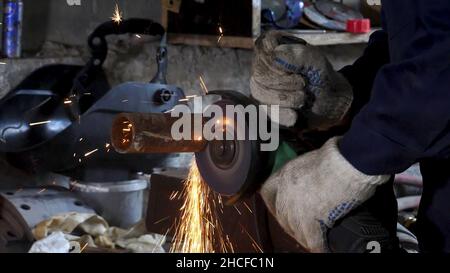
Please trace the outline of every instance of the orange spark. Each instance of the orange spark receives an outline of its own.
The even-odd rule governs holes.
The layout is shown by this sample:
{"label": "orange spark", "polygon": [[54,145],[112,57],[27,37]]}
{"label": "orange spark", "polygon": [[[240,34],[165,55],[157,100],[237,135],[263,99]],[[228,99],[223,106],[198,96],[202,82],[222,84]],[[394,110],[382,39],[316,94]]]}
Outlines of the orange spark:
{"label": "orange spark", "polygon": [[193,160],[187,179],[184,181],[184,187],[181,196],[185,199],[180,210],[181,212],[174,236],[174,241],[170,251],[182,253],[215,253],[218,246],[219,251],[226,252],[234,251],[230,243],[225,241],[223,231],[217,216],[215,205],[209,200],[216,197],[207,185],[203,182],[197,166]]}
{"label": "orange spark", "polygon": [[205,94],[208,94],[209,92],[204,80],[203,80],[202,76],[199,76],[200,83],[201,87]]}
{"label": "orange spark", "polygon": [[173,191],[169,198],[169,200],[174,200],[177,196],[179,193],[178,191],[174,191],[174,193]]}
{"label": "orange spark", "polygon": [[234,207],[240,216],[241,214],[242,216],[242,214],[239,209],[238,209],[236,205],[234,205]]}
{"label": "orange spark", "polygon": [[222,27],[220,25],[218,28],[219,32],[219,36],[217,42],[219,44],[223,37],[224,36]]}
{"label": "orange spark", "polygon": [[252,242],[252,245],[256,251],[259,251],[260,253],[264,253],[263,249],[260,247],[256,241],[244,227],[240,224],[242,231],[244,231],[248,237],[249,237]]}
{"label": "orange spark", "polygon": [[88,243],[85,243],[83,247],[80,249],[80,253],[82,253],[88,245]]}
{"label": "orange spark", "polygon": [[51,122],[50,120],[46,121],[42,121],[28,124],[32,127],[33,126],[35,126],[47,124]]}
{"label": "orange spark", "polygon": [[91,151],[84,154],[84,157],[87,157],[98,151],[100,149],[95,149]]}
{"label": "orange spark", "polygon": [[112,18],[111,16],[112,21],[113,21],[118,24],[120,24],[123,20],[122,13],[119,8],[118,4],[116,2],[115,7],[115,8]]}
{"label": "orange spark", "polygon": [[166,220],[170,218],[170,216],[167,216],[155,222],[154,223],[154,224],[158,224],[165,221]]}

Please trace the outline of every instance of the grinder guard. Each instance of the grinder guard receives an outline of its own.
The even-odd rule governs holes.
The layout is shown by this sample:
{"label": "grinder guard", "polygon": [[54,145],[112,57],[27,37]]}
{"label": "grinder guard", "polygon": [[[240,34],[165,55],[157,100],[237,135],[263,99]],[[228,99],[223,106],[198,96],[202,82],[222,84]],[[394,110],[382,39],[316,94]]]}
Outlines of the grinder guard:
{"label": "grinder guard", "polygon": [[[196,161],[199,171],[203,178],[213,190],[227,198],[227,203],[231,204],[236,202],[242,198],[254,193],[261,184],[256,181],[264,182],[270,173],[266,165],[270,154],[266,152],[261,152],[260,148],[261,140],[249,140],[245,140],[216,140],[209,142],[204,150],[196,153]],[[250,105],[259,105],[256,101],[243,95],[235,91],[216,91],[208,93],[211,95],[220,95],[221,99],[213,104],[220,106],[224,112],[227,105],[235,106],[240,105],[246,107]],[[246,114],[245,123],[245,127],[246,133],[248,136],[249,122],[258,122],[254,120],[250,121]]]}

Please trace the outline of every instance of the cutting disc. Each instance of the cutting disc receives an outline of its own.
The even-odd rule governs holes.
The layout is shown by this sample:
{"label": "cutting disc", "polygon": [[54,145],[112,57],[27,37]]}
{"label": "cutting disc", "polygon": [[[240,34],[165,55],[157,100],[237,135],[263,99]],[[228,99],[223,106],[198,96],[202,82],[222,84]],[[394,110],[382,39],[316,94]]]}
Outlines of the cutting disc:
{"label": "cutting disc", "polygon": [[327,0],[319,0],[315,2],[315,7],[320,13],[333,20],[345,23],[351,19],[361,19],[364,17],[359,12],[345,5],[340,3]]}
{"label": "cutting disc", "polygon": [[[206,148],[202,152],[196,153],[196,162],[203,180],[216,192],[227,198],[227,203],[233,203],[245,196],[254,192],[258,185],[265,181],[266,175],[263,164],[267,163],[264,153],[260,151],[260,142],[257,140],[213,140],[208,143]],[[220,94],[222,99],[214,103],[225,111],[227,105],[242,105],[245,107],[253,102],[252,100],[239,93],[231,91],[216,91],[209,94]],[[235,122],[226,122],[225,129],[225,134],[233,134],[232,131],[237,132],[229,129],[234,126]],[[248,117],[246,117],[246,124],[245,129],[248,133]]]}
{"label": "cutting disc", "polygon": [[268,20],[272,24],[277,27],[283,29],[288,28],[292,28],[298,25],[302,16],[303,10],[303,2],[300,0],[263,0],[261,4],[262,6],[262,12],[264,19]]}
{"label": "cutting disc", "polygon": [[328,18],[318,11],[314,5],[310,3],[305,3],[304,12],[305,16],[311,21],[316,24],[322,27],[333,30],[344,31],[346,30],[346,23],[335,20],[330,19]]}

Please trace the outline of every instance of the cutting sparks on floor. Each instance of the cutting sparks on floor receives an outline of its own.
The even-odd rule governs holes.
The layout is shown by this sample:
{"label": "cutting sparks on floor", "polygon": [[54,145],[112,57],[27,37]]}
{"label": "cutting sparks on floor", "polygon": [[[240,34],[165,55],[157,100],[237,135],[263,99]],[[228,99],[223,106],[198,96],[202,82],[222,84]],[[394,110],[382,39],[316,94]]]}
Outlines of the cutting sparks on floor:
{"label": "cutting sparks on floor", "polygon": [[215,203],[210,200],[217,197],[202,180],[197,166],[194,161],[192,164],[182,192],[178,197],[184,199],[183,204],[180,210],[181,214],[178,220],[171,252],[182,253],[196,253],[235,252],[229,238],[223,232],[217,213]]}

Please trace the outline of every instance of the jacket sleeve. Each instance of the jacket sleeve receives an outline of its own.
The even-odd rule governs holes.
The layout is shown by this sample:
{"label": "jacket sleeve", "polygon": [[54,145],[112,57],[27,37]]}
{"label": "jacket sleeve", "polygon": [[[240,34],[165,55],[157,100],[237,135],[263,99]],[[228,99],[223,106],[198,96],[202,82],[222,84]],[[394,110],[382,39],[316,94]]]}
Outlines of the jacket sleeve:
{"label": "jacket sleeve", "polygon": [[356,60],[354,64],[344,67],[340,71],[353,87],[354,98],[351,110],[350,116],[353,117],[359,112],[364,105],[368,103],[376,75],[382,66],[389,62],[388,36],[385,30],[381,30],[373,33],[369,40],[368,45],[363,54],[360,58]]}
{"label": "jacket sleeve", "polygon": [[350,129],[340,143],[341,152],[348,161],[359,170],[369,175],[390,174],[401,172],[422,158],[437,157],[448,157],[450,142],[450,16],[450,1],[414,0],[383,1],[389,40],[390,63],[382,67],[376,76],[370,100],[355,118]]}

